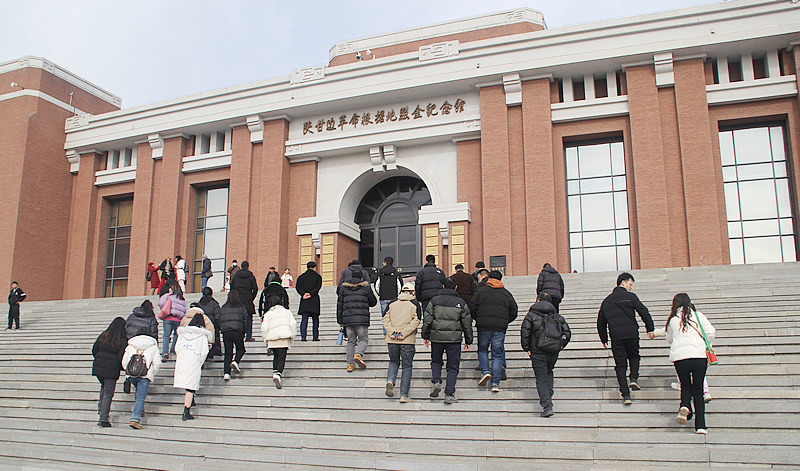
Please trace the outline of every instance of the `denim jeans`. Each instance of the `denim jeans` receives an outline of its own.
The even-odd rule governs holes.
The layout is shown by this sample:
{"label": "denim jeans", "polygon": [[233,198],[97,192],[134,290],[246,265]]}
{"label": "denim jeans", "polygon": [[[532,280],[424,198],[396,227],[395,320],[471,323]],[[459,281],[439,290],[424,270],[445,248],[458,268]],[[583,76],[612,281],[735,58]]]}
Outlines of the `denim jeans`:
{"label": "denim jeans", "polygon": [[131,383],[135,388],[135,400],[130,421],[135,422],[139,422],[143,413],[145,400],[147,395],[150,383],[150,380],[145,377],[134,377],[130,379]]}
{"label": "denim jeans", "polygon": [[[162,354],[175,353],[175,346],[177,342],[177,336],[178,338],[177,330],[180,325],[180,321],[164,320],[163,323],[163,333],[162,350]],[[173,335],[172,343],[170,348],[170,336]]]}
{"label": "denim jeans", "polygon": [[454,395],[457,378],[460,369],[461,347],[461,343],[441,343],[431,342],[431,362],[432,384],[441,383],[441,372],[443,364],[443,355],[446,354],[447,358],[447,363],[446,368],[447,374],[445,390],[445,395]]}
{"label": "denim jeans", "polygon": [[245,339],[252,339],[253,325],[253,319],[254,315],[248,312],[247,315],[246,328]]}
{"label": "denim jeans", "polygon": [[392,302],[396,300],[396,299],[389,300],[385,300],[381,299],[379,302],[380,302],[381,313],[381,317],[384,317],[389,304]]}
{"label": "denim jeans", "polygon": [[108,422],[111,404],[115,391],[117,380],[114,378],[98,377],[97,378],[101,385],[98,404],[99,422]]}
{"label": "denim jeans", "polygon": [[387,345],[390,359],[387,372],[387,381],[395,384],[399,368],[402,361],[401,392],[401,397],[408,397],[409,395],[413,369],[413,359],[415,355],[415,345],[409,344],[395,344],[391,343]]}
{"label": "denim jeans", "polygon": [[304,312],[300,313],[302,317],[301,321],[300,328],[301,339],[305,340],[307,336],[307,331],[309,318],[311,318],[313,323],[312,330],[312,338],[315,340],[319,339],[319,313],[308,313]]}
{"label": "denim jeans", "polygon": [[[505,363],[505,351],[504,346],[505,332],[483,331],[478,331],[478,357],[482,375],[491,372],[491,386],[499,385],[501,380],[502,369]],[[492,358],[490,367],[488,352],[491,345]]]}
{"label": "denim jeans", "polygon": [[206,287],[208,282],[208,278],[205,278],[207,277],[201,275],[201,288],[205,288]]}
{"label": "denim jeans", "polygon": [[368,334],[369,326],[365,325],[357,325],[353,326],[345,326],[345,331],[347,338],[347,343],[346,352],[348,364],[355,364],[354,359],[354,354],[357,353],[363,356],[368,345]]}
{"label": "denim jeans", "polygon": [[552,402],[552,398],[554,391],[554,379],[553,370],[558,358],[558,353],[546,354],[547,353],[540,354],[534,353],[531,355],[532,367],[534,372],[540,404],[544,410],[552,410],[553,406]]}

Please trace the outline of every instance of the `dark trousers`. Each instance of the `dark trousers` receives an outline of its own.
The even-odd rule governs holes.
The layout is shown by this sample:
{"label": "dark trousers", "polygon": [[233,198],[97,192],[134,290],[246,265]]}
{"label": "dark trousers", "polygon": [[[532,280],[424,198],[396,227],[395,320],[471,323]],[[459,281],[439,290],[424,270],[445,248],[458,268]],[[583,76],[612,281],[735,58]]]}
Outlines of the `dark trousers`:
{"label": "dark trousers", "polygon": [[554,306],[557,313],[559,312],[559,306],[561,302],[561,298],[559,298],[551,297],[551,304]]}
{"label": "dark trousers", "polygon": [[[228,331],[222,333],[224,346],[224,374],[231,374],[231,362],[234,361],[238,364],[246,351],[244,343],[244,333],[237,331]],[[234,356],[234,345],[236,350],[235,357]]]}
{"label": "dark trousers", "polygon": [[532,363],[532,367],[534,372],[540,404],[544,410],[552,410],[553,406],[552,402],[552,398],[554,391],[554,379],[553,370],[558,358],[558,353],[549,354],[543,353],[532,353],[531,357]]}
{"label": "dark trousers", "polygon": [[300,329],[301,339],[305,340],[307,336],[307,330],[309,318],[310,317],[312,321],[312,336],[313,340],[319,340],[319,313],[307,313],[303,312],[305,313],[301,313],[302,318],[301,320]]}
{"label": "dark trousers", "polygon": [[285,347],[281,348],[272,348],[273,356],[273,373],[277,372],[282,375],[285,365],[286,358],[287,356],[288,348]]}
{"label": "dark trousers", "polygon": [[630,392],[626,376],[629,365],[630,369],[630,381],[637,381],[639,376],[640,357],[639,354],[639,338],[630,339],[612,340],[611,347],[615,363],[615,369],[620,391],[623,397],[629,396]]}
{"label": "dark trousers", "polygon": [[108,422],[111,404],[114,395],[117,379],[115,378],[109,378],[96,376],[101,385],[100,390],[98,406],[99,420],[101,422]]}
{"label": "dark trousers", "polygon": [[692,358],[675,361],[674,365],[681,383],[681,396],[680,407],[686,407],[692,412],[692,401],[694,404],[694,411],[695,429],[703,429],[707,428],[705,421],[704,412],[705,404],[703,396],[703,385],[707,367],[707,358]]}
{"label": "dark trousers", "polygon": [[19,303],[12,305],[11,304],[9,308],[8,321],[8,329],[12,329],[12,322],[16,322],[16,328],[19,329],[20,310]]}
{"label": "dark trousers", "polygon": [[246,325],[247,329],[245,338],[249,340],[249,339],[253,339],[252,338],[253,317],[254,315],[248,312],[247,315]]}
{"label": "dark trousers", "polygon": [[453,395],[455,392],[455,388],[460,366],[461,352],[461,343],[439,343],[431,342],[431,363],[432,383],[442,383],[441,372],[443,364],[443,354],[446,354],[447,358],[446,369],[447,373],[445,391],[445,395]]}

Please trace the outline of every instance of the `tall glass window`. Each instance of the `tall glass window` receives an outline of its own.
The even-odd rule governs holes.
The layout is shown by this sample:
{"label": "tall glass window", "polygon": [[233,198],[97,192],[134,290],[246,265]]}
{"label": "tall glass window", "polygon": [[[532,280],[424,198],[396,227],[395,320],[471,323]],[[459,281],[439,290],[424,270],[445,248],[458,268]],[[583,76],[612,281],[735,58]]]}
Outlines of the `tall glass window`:
{"label": "tall glass window", "polygon": [[624,152],[623,142],[605,142],[601,143],[568,145],[565,149],[566,161],[569,234],[571,269],[584,272],[623,270],[631,268],[630,235]]}
{"label": "tall glass window", "polygon": [[797,261],[795,229],[787,168],[784,128],[780,125],[725,130],[719,133],[731,260],[733,264]]}
{"label": "tall glass window", "polygon": [[110,214],[108,227],[107,250],[105,269],[104,296],[109,297],[127,296],[132,214],[132,199],[115,200],[110,203]]}
{"label": "tall glass window", "polygon": [[208,285],[216,292],[222,289],[225,279],[225,274],[227,231],[228,187],[224,188],[204,189],[198,190],[194,262],[193,267],[193,291],[198,293],[201,289],[202,256],[205,254],[211,260],[213,277],[208,280]]}

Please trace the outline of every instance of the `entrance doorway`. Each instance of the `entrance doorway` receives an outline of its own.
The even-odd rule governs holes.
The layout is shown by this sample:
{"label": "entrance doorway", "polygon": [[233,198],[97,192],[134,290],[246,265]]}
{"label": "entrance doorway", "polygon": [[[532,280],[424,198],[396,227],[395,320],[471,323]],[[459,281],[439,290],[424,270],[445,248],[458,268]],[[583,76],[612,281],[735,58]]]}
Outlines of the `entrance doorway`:
{"label": "entrance doorway", "polygon": [[395,266],[403,272],[415,272],[422,268],[422,238],[421,229],[418,223],[418,212],[421,206],[432,204],[430,193],[422,180],[412,177],[401,176],[388,178],[373,186],[362,199],[357,209],[355,222],[361,226],[361,242],[359,248],[359,259],[364,267],[381,267],[385,257],[393,257]]}

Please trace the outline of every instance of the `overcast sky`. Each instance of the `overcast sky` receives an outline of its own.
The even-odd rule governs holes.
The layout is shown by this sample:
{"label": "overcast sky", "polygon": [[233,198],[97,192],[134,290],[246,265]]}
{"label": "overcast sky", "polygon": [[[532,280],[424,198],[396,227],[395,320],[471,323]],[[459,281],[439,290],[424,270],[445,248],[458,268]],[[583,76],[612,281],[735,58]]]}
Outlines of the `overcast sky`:
{"label": "overcast sky", "polygon": [[122,98],[124,108],[289,74],[294,69],[328,63],[328,50],[337,42],[527,6],[542,11],[549,29],[577,24],[712,3],[718,0],[562,0],[558,1],[508,0],[399,0],[391,1],[337,0],[250,0],[211,1],[207,0],[4,0],[0,17],[0,63],[30,55],[41,56]]}

